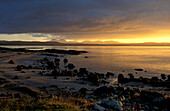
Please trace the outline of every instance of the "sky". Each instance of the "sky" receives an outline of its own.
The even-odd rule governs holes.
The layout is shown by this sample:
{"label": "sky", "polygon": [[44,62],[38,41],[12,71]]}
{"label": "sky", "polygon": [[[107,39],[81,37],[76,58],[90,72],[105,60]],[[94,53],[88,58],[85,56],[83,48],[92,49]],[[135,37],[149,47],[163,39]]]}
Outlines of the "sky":
{"label": "sky", "polygon": [[0,0],[0,40],[17,41],[61,41],[65,42],[100,41],[115,41],[125,43],[131,43],[154,42],[170,42],[170,0]]}

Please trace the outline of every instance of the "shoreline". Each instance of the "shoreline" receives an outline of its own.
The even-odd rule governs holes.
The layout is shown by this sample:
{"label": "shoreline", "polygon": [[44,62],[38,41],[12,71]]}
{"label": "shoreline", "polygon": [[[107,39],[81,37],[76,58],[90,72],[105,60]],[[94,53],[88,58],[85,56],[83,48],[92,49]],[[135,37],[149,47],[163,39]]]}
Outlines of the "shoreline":
{"label": "shoreline", "polygon": [[[139,102],[136,98],[138,98],[140,93],[139,89],[142,89],[139,87],[135,88],[127,86],[127,87],[116,82],[110,83],[113,81],[108,79],[113,79],[117,80],[118,79],[113,77],[116,76],[112,73],[109,73],[106,75],[111,77],[107,77],[99,73],[93,73],[86,70],[86,68],[82,68],[76,71],[74,65],[70,63],[65,60],[65,64],[61,64],[65,58],[60,52],[60,54],[56,53],[49,53],[56,56],[50,56],[48,52],[31,52],[23,50],[13,51],[6,49],[1,50],[1,55],[0,59],[1,63],[0,66],[1,94],[6,94],[6,91],[19,93],[24,94],[29,94],[30,97],[38,96],[40,92],[43,92],[42,96],[47,97],[51,96],[51,94],[55,94],[56,96],[60,96],[61,92],[70,93],[81,96],[82,97],[89,101],[93,101],[93,108],[99,108],[101,107],[106,109],[108,108],[108,104],[112,100],[117,100],[123,104],[118,104],[118,110],[124,108],[123,105],[127,103],[132,104],[127,107],[131,107],[133,102],[140,103],[142,106],[142,108],[147,108],[143,105],[149,104],[143,99],[143,103]],[[146,96],[145,94],[156,93],[158,90],[154,91],[155,87],[151,86],[150,91],[146,90],[142,90],[143,98]],[[159,93],[152,96],[150,100],[154,101],[153,100],[157,98],[162,97],[163,101],[168,99]],[[62,65],[66,66],[65,70],[56,68],[58,65]],[[128,92],[132,93],[131,98],[134,97],[132,100],[126,97]],[[20,89],[25,89],[29,91],[32,91],[33,95],[31,93],[25,92]],[[122,95],[126,98],[121,101]],[[13,63],[7,63],[12,59]],[[113,98],[116,94],[118,97]],[[156,106],[152,106],[151,109],[152,109]],[[96,99],[97,97],[102,99]],[[42,53],[45,54],[46,55],[42,55]],[[60,89],[56,89],[56,87],[59,88]],[[105,98],[110,98],[109,100]],[[107,84],[111,83],[111,85]],[[113,109],[116,107],[112,107]]]}

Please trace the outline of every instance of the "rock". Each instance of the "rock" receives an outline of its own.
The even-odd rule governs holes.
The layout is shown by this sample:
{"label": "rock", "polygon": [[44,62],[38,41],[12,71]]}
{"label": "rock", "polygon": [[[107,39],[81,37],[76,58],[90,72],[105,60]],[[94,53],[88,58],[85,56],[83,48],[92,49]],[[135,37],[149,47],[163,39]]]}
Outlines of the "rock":
{"label": "rock", "polygon": [[103,74],[98,74],[100,79],[104,79],[105,75]]}
{"label": "rock", "polygon": [[155,98],[153,101],[153,102],[158,103],[164,100],[164,98],[162,97],[157,97],[159,98]]}
{"label": "rock", "polygon": [[28,86],[20,85],[17,86],[12,88],[14,90],[27,94],[33,97],[39,97],[37,96],[41,94],[39,93],[40,91]]}
{"label": "rock", "polygon": [[16,76],[12,78],[14,79],[18,79],[20,78],[16,75]]}
{"label": "rock", "polygon": [[35,68],[31,65],[30,65],[26,68],[28,69],[32,69]]}
{"label": "rock", "polygon": [[134,79],[134,75],[130,73],[128,75],[130,79]]}
{"label": "rock", "polygon": [[125,91],[125,88],[123,87],[118,87],[117,86],[116,91],[122,92]]}
{"label": "rock", "polygon": [[86,91],[87,91],[89,90],[85,88],[81,88],[78,92],[84,97],[86,95]]}
{"label": "rock", "polygon": [[54,69],[56,67],[53,61],[47,61],[47,68],[50,69]]}
{"label": "rock", "polygon": [[170,75],[168,75],[168,81],[170,81]]}
{"label": "rock", "polygon": [[47,57],[46,57],[42,59],[45,61],[49,61]]}
{"label": "rock", "polygon": [[62,61],[65,63],[69,62],[68,61],[68,59],[66,58]]}
{"label": "rock", "polygon": [[155,106],[154,108],[155,110],[159,110],[159,108]]}
{"label": "rock", "polygon": [[95,104],[94,105],[94,109],[96,109],[98,111],[105,111],[105,108],[99,105]]}
{"label": "rock", "polygon": [[8,63],[12,64],[16,64],[14,60],[10,60]]}
{"label": "rock", "polygon": [[56,62],[60,62],[60,59],[56,58],[55,59],[54,61]]}
{"label": "rock", "polygon": [[100,75],[91,73],[87,75],[87,80],[93,83],[93,85],[97,85],[98,86],[100,82],[99,77],[99,76]]}
{"label": "rock", "polygon": [[40,71],[39,73],[40,75],[44,75],[45,73],[45,71]]}
{"label": "rock", "polygon": [[24,68],[20,65],[17,65],[16,70],[18,71],[20,71]]}
{"label": "rock", "polygon": [[30,79],[32,77],[29,76],[27,77],[26,78],[26,79]]}
{"label": "rock", "polygon": [[166,78],[165,74],[161,74],[161,77],[164,81]]}
{"label": "rock", "polygon": [[80,68],[79,71],[79,73],[83,74],[87,74],[87,69],[85,68]]}
{"label": "rock", "polygon": [[25,71],[21,71],[21,73],[25,73]]}
{"label": "rock", "polygon": [[111,94],[115,93],[115,89],[114,88],[110,86],[111,87],[104,86],[102,87],[100,87],[95,90],[93,91],[95,92],[93,92],[95,96],[101,96],[105,94]]}
{"label": "rock", "polygon": [[140,68],[138,69],[133,69],[137,71],[142,71],[144,70]]}
{"label": "rock", "polygon": [[116,99],[112,99],[110,100],[103,100],[101,104],[103,106],[105,106],[114,110],[121,111],[123,110],[122,106],[120,105],[123,105],[118,103],[122,103],[121,102],[114,100]]}
{"label": "rock", "polygon": [[51,73],[52,76],[60,76],[60,72],[58,70],[54,69]]}
{"label": "rock", "polygon": [[78,73],[77,69],[76,69],[73,71],[76,75]]}
{"label": "rock", "polygon": [[53,79],[57,79],[59,77],[55,76],[54,77]]}
{"label": "rock", "polygon": [[75,74],[71,71],[67,71],[65,74],[65,76],[69,76],[73,77],[73,74]]}
{"label": "rock", "polygon": [[70,63],[67,65],[68,69],[72,69],[76,67],[72,64]]}
{"label": "rock", "polygon": [[124,78],[123,74],[119,74],[118,77],[118,83],[125,83],[129,82],[128,78]]}
{"label": "rock", "polygon": [[106,77],[109,78],[110,76],[114,76],[114,73],[108,72],[107,71]]}

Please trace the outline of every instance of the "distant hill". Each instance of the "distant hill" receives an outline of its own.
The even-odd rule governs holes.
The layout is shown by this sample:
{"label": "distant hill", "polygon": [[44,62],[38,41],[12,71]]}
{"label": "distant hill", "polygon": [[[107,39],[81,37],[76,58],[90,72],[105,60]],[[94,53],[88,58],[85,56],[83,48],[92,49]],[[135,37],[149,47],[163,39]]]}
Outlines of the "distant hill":
{"label": "distant hill", "polygon": [[107,44],[103,44],[95,42],[96,43],[92,42],[87,43],[89,42],[77,43],[62,43],[54,41],[43,42],[35,41],[32,42],[28,41],[0,41],[0,45],[24,45],[22,46],[26,45],[30,46],[30,45],[45,46],[49,45],[47,46],[170,46],[170,43],[156,43],[152,42],[140,43],[121,43],[113,42],[111,43],[107,42]]}
{"label": "distant hill", "polygon": [[27,41],[0,41],[0,45],[62,45],[62,43],[56,42],[41,42],[35,41],[31,42]]}

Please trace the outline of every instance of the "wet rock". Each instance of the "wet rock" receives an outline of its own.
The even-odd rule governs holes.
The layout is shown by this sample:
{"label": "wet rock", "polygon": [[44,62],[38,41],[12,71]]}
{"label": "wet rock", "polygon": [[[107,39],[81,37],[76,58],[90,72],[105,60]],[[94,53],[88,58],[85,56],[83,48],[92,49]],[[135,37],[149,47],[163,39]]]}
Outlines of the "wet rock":
{"label": "wet rock", "polygon": [[46,49],[42,51],[45,52],[54,53],[67,54],[74,55],[78,55],[82,53],[87,53],[87,51],[83,51],[69,50],[65,50],[51,49]]}
{"label": "wet rock", "polygon": [[111,108],[113,110],[122,111],[123,109],[120,103],[122,102],[116,101],[115,99],[111,99],[109,100],[103,100],[101,104],[103,106],[107,108]]}
{"label": "wet rock", "polygon": [[87,69],[85,68],[80,68],[79,71],[80,74],[83,75],[88,73]]}
{"label": "wet rock", "polygon": [[91,73],[87,75],[87,80],[93,83],[93,85],[97,85],[98,86],[100,82],[99,77],[99,75],[97,74]]}
{"label": "wet rock", "polygon": [[118,87],[117,86],[116,91],[122,92],[125,91],[125,88],[123,87]]}
{"label": "wet rock", "polygon": [[90,58],[87,56],[83,57],[86,58]]}
{"label": "wet rock", "polygon": [[27,77],[26,78],[26,79],[30,79],[32,77],[29,76]]}
{"label": "wet rock", "polygon": [[105,75],[103,74],[98,74],[100,79],[104,79]]}
{"label": "wet rock", "polygon": [[134,75],[130,73],[128,75],[130,79],[134,79]]}
{"label": "wet rock", "polygon": [[21,73],[27,73],[25,71],[21,71]]}
{"label": "wet rock", "polygon": [[154,86],[159,86],[159,81],[158,77],[152,77],[150,81],[150,84]]}
{"label": "wet rock", "polygon": [[147,91],[142,90],[144,91],[141,91],[141,95],[140,93],[142,102],[145,102],[143,103],[148,102],[152,103],[154,99],[159,97],[163,97],[163,95],[159,93],[155,92]]}
{"label": "wet rock", "polygon": [[104,84],[109,84],[110,82],[103,80],[100,82]]}
{"label": "wet rock", "polygon": [[34,89],[31,87],[20,85],[17,86],[12,88],[14,90],[27,94],[33,97],[37,97],[41,94],[38,92],[41,92]]}
{"label": "wet rock", "polygon": [[7,63],[14,64],[15,64],[17,63],[13,60],[11,60]]}
{"label": "wet rock", "polygon": [[17,93],[13,95],[15,96],[13,97],[17,98],[21,98],[21,94],[19,93]]}
{"label": "wet rock", "polygon": [[54,69],[51,73],[52,76],[60,76],[60,72],[58,70]]}
{"label": "wet rock", "polygon": [[165,74],[161,74],[161,77],[164,81],[166,78]]}
{"label": "wet rock", "polygon": [[6,97],[6,96],[3,92],[2,94],[1,92],[0,97]]}
{"label": "wet rock", "polygon": [[16,70],[18,71],[20,71],[24,68],[20,65],[17,65]]}
{"label": "wet rock", "polygon": [[68,69],[72,69],[76,67],[72,64],[70,63],[67,65]]}
{"label": "wet rock", "polygon": [[78,72],[78,70],[76,69],[73,71],[76,75]]}
{"label": "wet rock", "polygon": [[121,83],[128,83],[129,81],[129,79],[128,78],[124,78],[123,74],[119,74],[118,77],[118,82]]}
{"label": "wet rock", "polygon": [[73,73],[74,75],[73,71],[67,71],[65,74],[65,76],[69,76],[73,77]]}
{"label": "wet rock", "polygon": [[55,76],[54,77],[53,79],[57,79],[59,77]]}
{"label": "wet rock", "polygon": [[26,68],[28,69],[32,69],[35,68],[31,65],[30,65]]}
{"label": "wet rock", "polygon": [[54,61],[56,62],[60,62],[60,59],[56,58],[55,59]]}
{"label": "wet rock", "polygon": [[39,73],[40,75],[44,75],[45,73],[45,71],[40,71]]}
{"label": "wet rock", "polygon": [[100,87],[95,90],[94,93],[95,96],[101,96],[107,94],[111,94],[115,93],[115,89],[114,88],[110,86],[111,87],[104,86],[102,87]]}
{"label": "wet rock", "polygon": [[66,64],[68,61],[68,59],[66,58],[62,61]]}
{"label": "wet rock", "polygon": [[108,72],[107,71],[106,77],[109,78],[110,76],[114,76],[114,73]]}
{"label": "wet rock", "polygon": [[54,69],[56,67],[53,61],[47,61],[47,68],[50,69]]}
{"label": "wet rock", "polygon": [[155,98],[153,101],[153,102],[158,103],[159,103],[165,99],[162,97],[157,97],[159,98]]}
{"label": "wet rock", "polygon": [[81,88],[78,92],[79,92],[81,96],[85,97],[86,95],[86,91],[87,91],[89,90],[85,88]]}
{"label": "wet rock", "polygon": [[138,69],[133,69],[137,71],[142,71],[144,70],[140,68]]}
{"label": "wet rock", "polygon": [[99,105],[95,104],[94,105],[94,109],[96,109],[98,111],[105,111],[105,108]]}
{"label": "wet rock", "polygon": [[16,74],[16,76],[11,79],[19,79],[19,78]]}
{"label": "wet rock", "polygon": [[45,57],[44,59],[43,57],[43,61],[49,61],[47,57]]}
{"label": "wet rock", "polygon": [[168,75],[168,81],[170,81],[170,75]]}

